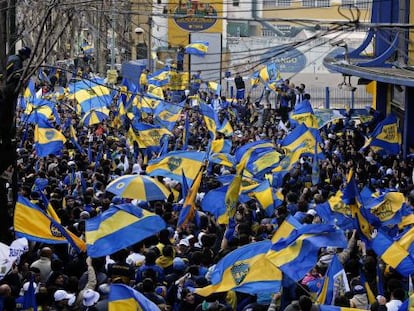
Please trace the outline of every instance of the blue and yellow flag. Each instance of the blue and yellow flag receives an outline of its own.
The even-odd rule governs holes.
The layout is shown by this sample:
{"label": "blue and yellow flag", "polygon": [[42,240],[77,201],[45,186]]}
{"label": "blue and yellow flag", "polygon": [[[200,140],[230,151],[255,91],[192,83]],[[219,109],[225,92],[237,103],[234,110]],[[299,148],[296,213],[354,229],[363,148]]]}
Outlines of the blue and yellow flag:
{"label": "blue and yellow flag", "polygon": [[303,101],[295,105],[293,110],[290,114],[289,118],[292,125],[295,126],[303,123],[304,124],[309,128],[318,128],[318,121],[315,115],[310,102],[307,100],[303,100]]}
{"label": "blue and yellow flag", "polygon": [[215,154],[229,154],[231,150],[232,145],[232,141],[230,139],[226,139],[222,138],[220,139],[218,139],[211,141],[211,152]]}
{"label": "blue and yellow flag", "polygon": [[272,217],[275,209],[275,195],[276,197],[275,189],[272,188],[268,180],[264,180],[261,184],[249,186],[247,190],[244,189],[242,193],[246,194],[250,197],[255,199],[260,205],[265,212],[268,217]]}
{"label": "blue and yellow flag", "polygon": [[49,123],[43,121],[36,124],[34,132],[34,138],[36,154],[40,157],[44,157],[53,154],[59,154],[63,147],[66,141],[65,136],[59,131],[53,128]]}
{"label": "blue and yellow flag", "polygon": [[194,42],[186,46],[185,47],[185,53],[192,55],[203,56],[208,52],[209,42],[203,41],[197,41],[199,42]]}
{"label": "blue and yellow flag", "polygon": [[[246,144],[236,149],[235,153],[235,157],[237,164],[237,172],[240,172],[247,167],[248,164],[257,161],[260,157],[262,155],[276,149],[276,146],[272,142],[265,140],[260,140],[262,141],[257,141]],[[259,171],[263,167],[259,165],[259,166],[255,165]]]}
{"label": "blue and yellow flag", "polygon": [[371,234],[373,231],[373,226],[368,222],[365,209],[361,205],[362,200],[361,199],[357,185],[355,179],[353,175],[353,170],[351,169],[348,174],[347,178],[347,182],[343,190],[343,194],[342,199],[343,203],[344,203],[350,207],[354,221],[354,227],[357,228],[362,238],[368,241],[371,239]]}
{"label": "blue and yellow flag", "polygon": [[200,110],[210,135],[210,136],[213,141],[216,137],[216,135],[217,127],[219,123],[217,115],[215,111],[208,105],[204,103],[200,103]]}
{"label": "blue and yellow flag", "polygon": [[207,296],[215,292],[222,292],[232,290],[252,294],[258,294],[264,292],[276,292],[280,289],[282,278],[282,274],[280,270],[269,262],[266,258],[266,254],[269,250],[272,243],[268,240],[258,242],[249,244],[238,248],[227,255],[217,263],[211,275],[211,283],[213,284],[203,288],[195,289],[197,294],[203,296]]}
{"label": "blue and yellow flag", "polygon": [[293,231],[298,229],[303,226],[303,225],[296,220],[293,216],[289,215],[276,230],[272,237],[271,242],[274,244],[286,238],[291,235]]}
{"label": "blue and yellow flag", "polygon": [[318,216],[320,216],[323,222],[323,223],[335,225],[344,230],[350,230],[354,229],[354,221],[352,217],[352,212],[350,207],[343,202],[343,193],[339,190],[335,195],[329,198],[327,202],[321,203],[316,205],[315,209],[317,212]]}
{"label": "blue and yellow flag", "polygon": [[179,103],[175,104],[163,101],[161,101],[154,111],[154,124],[167,128],[170,132],[175,128],[176,122],[180,119],[182,110],[184,106],[184,103]]}
{"label": "blue and yellow flag", "polygon": [[205,195],[201,203],[201,207],[203,211],[208,212],[214,216],[218,224],[224,224],[228,223],[228,219],[226,216],[226,212],[225,199],[228,188],[228,185],[221,187],[208,191]]}
{"label": "blue and yellow flag", "polygon": [[112,101],[112,97],[109,89],[105,86],[97,82],[90,80],[82,80],[69,85],[69,93],[74,95],[76,100],[80,106],[81,110],[80,112],[84,113],[89,111],[93,109],[98,109],[105,108],[109,107]]}
{"label": "blue and yellow flag", "polygon": [[182,180],[182,172],[184,169],[188,184],[192,184],[194,179],[204,163],[206,156],[206,152],[184,151],[178,151],[174,152],[169,152],[166,156],[149,161],[148,166],[146,170],[147,174],[151,176],[161,176],[168,177],[179,182],[183,181]]}
{"label": "blue and yellow flag", "polygon": [[73,233],[66,229],[51,217],[44,212],[41,208],[31,202],[26,198],[20,195],[19,194],[16,204],[14,215],[14,229],[18,237],[25,237],[29,240],[34,241],[51,244],[61,244],[70,243],[77,251],[85,251],[86,249],[85,243]]}
{"label": "blue and yellow flag", "polygon": [[257,153],[253,151],[250,158],[246,164],[245,172],[246,171],[251,174],[251,176],[259,179],[263,179],[264,175],[270,172],[279,165],[281,157],[280,153],[274,150],[269,150],[271,151],[266,151]]}
{"label": "blue and yellow flag", "polygon": [[[306,151],[305,154],[310,156],[315,153],[315,144],[323,142],[317,129],[310,129],[303,123],[298,126],[281,141],[280,144],[283,148],[289,151],[293,151],[300,146],[307,149],[307,153]],[[322,150],[319,145],[317,150],[320,160],[323,156]]]}
{"label": "blue and yellow flag", "polygon": [[275,63],[272,63],[268,64],[263,68],[259,71],[259,76],[263,82],[267,83],[268,82],[274,80],[278,77],[278,71]]}
{"label": "blue and yellow flag", "polygon": [[260,81],[259,72],[257,71],[258,72],[254,72],[250,78],[250,84],[252,88],[253,88],[257,87],[260,83]]}
{"label": "blue and yellow flag", "polygon": [[365,216],[370,224],[376,227],[386,226],[391,225],[400,224],[402,217],[403,208],[405,200],[404,194],[397,192],[388,192],[383,194],[376,198],[373,198],[367,202],[364,206]]}
{"label": "blue and yellow flag", "polygon": [[281,173],[285,174],[289,172],[300,159],[301,156],[305,153],[309,151],[309,148],[300,145],[297,148],[290,152],[284,157],[281,160],[278,164],[272,171],[274,173]]}
{"label": "blue and yellow flag", "polygon": [[31,78],[30,78],[21,98],[19,104],[22,109],[25,110],[28,104],[33,102],[33,101],[36,97],[36,93],[34,80]]}
{"label": "blue and yellow flag", "polygon": [[81,146],[80,145],[78,140],[76,131],[74,127],[69,120],[69,130],[70,140],[72,143],[81,154],[84,154],[85,152]]}
{"label": "blue and yellow flag", "polygon": [[363,311],[363,309],[352,308],[342,307],[330,305],[319,305],[319,310],[322,311]]}
{"label": "blue and yellow flag", "polygon": [[226,223],[228,223],[228,220],[234,216],[236,211],[242,180],[242,175],[237,174],[234,178],[227,190],[225,198],[226,214],[228,218]]}
{"label": "blue and yellow flag", "polygon": [[186,196],[184,201],[183,206],[180,212],[177,223],[177,227],[186,227],[188,223],[194,219],[196,215],[196,207],[195,205],[196,197],[202,180],[203,170],[202,168],[198,173],[193,183]]}
{"label": "blue and yellow flag", "polygon": [[135,136],[136,141],[138,144],[139,148],[157,147],[159,150],[161,138],[165,135],[171,135],[171,132],[164,128],[158,127],[151,124],[144,123],[140,122],[133,122],[132,127],[136,135]]}
{"label": "blue and yellow flag", "polygon": [[158,87],[162,87],[167,85],[169,83],[171,74],[170,68],[167,66],[163,68],[156,71],[149,75],[148,76],[148,83]]}
{"label": "blue and yellow flag", "polygon": [[344,295],[350,291],[350,289],[346,273],[341,263],[335,254],[329,264],[328,269],[324,278],[324,282],[320,292],[318,293],[317,302],[320,304],[333,305],[335,298],[341,295]]}
{"label": "blue and yellow flag", "polygon": [[378,124],[370,136],[368,140],[362,148],[362,151],[368,147],[374,150],[374,152],[385,155],[396,155],[400,153],[401,145],[401,132],[398,125],[398,121],[395,115],[391,114]]}
{"label": "blue and yellow flag", "polygon": [[208,89],[212,92],[217,95],[220,95],[221,89],[221,85],[218,83],[213,81],[209,81],[207,85]]}
{"label": "blue and yellow flag", "polygon": [[221,124],[217,129],[218,132],[223,134],[224,136],[228,137],[233,136],[233,129],[230,123],[226,117]]}
{"label": "blue and yellow flag", "polygon": [[393,240],[388,234],[381,229],[379,229],[377,234],[370,242],[371,247],[380,258],[388,265],[397,271],[403,276],[407,276],[414,273],[414,257],[412,256],[414,249],[414,227]]}
{"label": "blue and yellow flag", "polygon": [[97,216],[86,221],[85,234],[86,238],[87,252],[90,257],[101,257],[115,253],[117,251],[127,247],[157,233],[166,227],[164,220],[159,216],[129,203],[130,204],[111,205],[110,208]]}
{"label": "blue and yellow flag", "polygon": [[227,153],[214,153],[209,156],[209,162],[210,162],[228,167],[234,167],[235,165],[235,161],[234,156],[231,155]]}
{"label": "blue and yellow flag", "polygon": [[320,248],[329,246],[343,248],[347,246],[347,240],[342,230],[337,230],[334,226],[321,224],[315,225],[305,225],[294,231],[286,238],[279,241],[272,245],[271,249],[268,253],[267,258],[284,273],[294,281],[302,279],[305,275],[317,262]]}
{"label": "blue and yellow flag", "polygon": [[123,284],[114,283],[110,285],[110,290],[108,298],[108,311],[117,311],[121,310],[128,311],[134,311],[138,310],[147,311],[160,311],[159,307],[139,292],[130,287]]}

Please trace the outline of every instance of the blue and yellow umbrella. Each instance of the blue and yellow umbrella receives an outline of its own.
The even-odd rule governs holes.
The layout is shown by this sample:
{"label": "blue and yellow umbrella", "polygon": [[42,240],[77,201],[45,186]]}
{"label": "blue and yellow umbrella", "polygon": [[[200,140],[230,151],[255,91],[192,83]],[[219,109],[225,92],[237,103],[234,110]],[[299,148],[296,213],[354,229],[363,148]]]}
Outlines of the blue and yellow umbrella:
{"label": "blue and yellow umbrella", "polygon": [[106,191],[110,192],[116,195],[124,198],[135,199],[146,201],[162,200],[166,199],[170,195],[170,191],[161,183],[155,179],[151,177],[144,175],[124,175],[114,180],[106,186]]}
{"label": "blue and yellow umbrella", "polygon": [[101,123],[105,119],[109,118],[109,109],[105,108],[103,108],[98,110],[96,109],[91,110],[85,113],[81,120],[81,123],[87,126],[91,126],[92,125]]}

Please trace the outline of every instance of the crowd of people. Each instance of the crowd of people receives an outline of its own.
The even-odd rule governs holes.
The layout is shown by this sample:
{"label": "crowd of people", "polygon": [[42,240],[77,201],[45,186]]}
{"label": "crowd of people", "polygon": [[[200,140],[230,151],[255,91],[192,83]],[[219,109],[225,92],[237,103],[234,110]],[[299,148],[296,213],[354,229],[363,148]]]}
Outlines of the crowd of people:
{"label": "crowd of people", "polygon": [[[0,282],[1,310],[22,310],[22,298],[29,287],[30,280],[34,278],[38,310],[107,310],[110,284],[121,283],[134,287],[162,310],[318,310],[314,293],[318,290],[311,286],[313,280],[322,278],[335,252],[344,267],[349,281],[350,290],[336,297],[334,305],[362,309],[397,311],[407,296],[409,279],[383,264],[378,256],[366,246],[356,230],[349,232],[347,249],[322,248],[316,265],[301,281],[271,292],[255,294],[233,291],[216,293],[204,298],[194,293],[194,288],[201,288],[210,284],[213,267],[220,259],[241,246],[270,238],[289,214],[302,224],[320,223],[321,219],[314,209],[315,205],[326,201],[344,186],[349,169],[354,170],[358,188],[368,186],[374,192],[390,189],[404,193],[410,208],[414,208],[413,158],[404,159],[401,155],[381,156],[371,150],[359,151],[364,144],[365,138],[384,117],[376,112],[367,124],[351,117],[352,111],[343,118],[321,129],[322,147],[325,158],[319,162],[320,183],[316,185],[311,184],[312,166],[310,157],[303,157],[285,177],[279,190],[283,195],[282,204],[269,216],[264,213],[256,200],[238,204],[234,218],[229,225],[220,225],[212,215],[201,210],[200,206],[203,195],[221,185],[217,177],[235,172],[235,169],[215,164],[204,174],[196,203],[201,222],[190,222],[185,228],[177,227],[182,185],[177,181],[158,177],[172,193],[167,201],[143,202],[121,198],[105,191],[109,182],[124,174],[146,174],[146,158],[143,153],[134,154],[128,142],[126,124],[120,128],[112,127],[112,118],[90,127],[80,125],[78,114],[65,108],[74,104],[73,99],[63,98],[57,108],[62,120],[70,118],[77,131],[79,144],[85,150],[90,149],[95,156],[103,149],[102,153],[111,155],[91,163],[87,154],[81,152],[68,140],[60,154],[39,158],[34,151],[33,130],[22,125],[22,110],[18,108],[17,130],[18,150],[17,170],[19,193],[44,208],[36,185],[39,178],[48,182],[43,191],[65,227],[83,239],[85,238],[85,221],[105,211],[113,204],[130,202],[160,215],[168,225],[158,233],[105,258],[90,258],[87,253],[77,253],[67,245],[48,245],[31,242],[28,252],[24,253]],[[291,81],[282,81],[274,103],[269,98],[251,99],[245,89],[243,78],[237,75],[236,79],[237,98],[230,100],[203,89],[191,90],[215,110],[220,120],[228,119],[234,131],[232,137],[232,153],[239,147],[254,141],[267,140],[279,147],[289,128],[289,111],[304,98],[312,100],[302,83],[297,89]],[[206,150],[209,142],[209,133],[197,107],[188,105],[184,108],[190,119],[189,150]],[[185,120],[180,118],[169,139],[169,150],[182,150]],[[360,273],[361,268],[377,299],[376,303],[370,303]],[[142,114],[142,122],[153,124],[152,114]],[[385,292],[380,296],[377,290],[380,273]],[[171,94],[165,92],[167,102]]]}

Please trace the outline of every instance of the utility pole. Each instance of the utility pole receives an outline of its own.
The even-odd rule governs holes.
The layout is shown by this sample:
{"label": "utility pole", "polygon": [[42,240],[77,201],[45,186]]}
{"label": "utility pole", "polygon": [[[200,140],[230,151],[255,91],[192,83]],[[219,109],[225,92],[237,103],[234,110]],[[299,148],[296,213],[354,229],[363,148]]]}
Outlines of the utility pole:
{"label": "utility pole", "polygon": [[115,4],[113,0],[112,1],[112,9],[111,34],[112,39],[111,40],[111,70],[114,70],[115,68],[115,28],[116,24],[115,15]]}
{"label": "utility pole", "polygon": [[147,50],[148,68],[151,73],[153,69],[152,55],[152,31],[151,33],[152,25],[152,18],[149,14],[148,19],[148,33],[147,31],[148,39],[148,46]]}

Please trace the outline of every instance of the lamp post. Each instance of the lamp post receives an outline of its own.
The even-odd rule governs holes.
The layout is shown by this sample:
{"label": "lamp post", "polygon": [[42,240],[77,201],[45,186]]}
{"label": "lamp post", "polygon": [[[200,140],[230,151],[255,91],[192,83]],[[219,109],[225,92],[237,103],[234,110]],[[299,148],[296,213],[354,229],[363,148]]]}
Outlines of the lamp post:
{"label": "lamp post", "polygon": [[[147,40],[148,44],[147,49],[147,56],[146,54],[147,62],[147,67],[150,71],[151,73],[152,69],[152,56],[151,58],[152,42],[151,32],[152,22],[152,17],[150,16],[149,15],[147,23],[148,27],[147,32]],[[144,29],[140,27],[136,27],[134,31],[137,35],[140,35],[145,33],[145,31]],[[137,53],[138,55],[138,50]]]}

